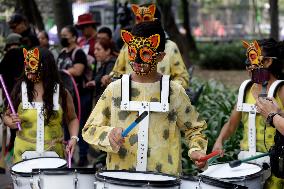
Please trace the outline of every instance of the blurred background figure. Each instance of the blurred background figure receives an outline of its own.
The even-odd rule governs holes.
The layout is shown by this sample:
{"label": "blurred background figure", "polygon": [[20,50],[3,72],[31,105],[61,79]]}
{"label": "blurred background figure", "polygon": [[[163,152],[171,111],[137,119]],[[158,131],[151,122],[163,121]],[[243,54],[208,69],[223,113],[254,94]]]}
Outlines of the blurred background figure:
{"label": "blurred background figure", "polygon": [[110,28],[106,27],[102,27],[98,30],[97,35],[97,39],[99,40],[103,38],[108,40],[112,40],[112,32]]}
{"label": "blurred background figure", "polygon": [[93,21],[93,17],[91,13],[85,13],[87,14],[83,14],[78,17],[78,21],[75,27],[82,31],[82,35],[83,35],[78,41],[79,45],[84,51],[85,53],[90,55],[94,57],[94,48],[96,33],[96,27],[98,23],[94,20]]}
{"label": "blurred background figure", "polygon": [[8,23],[10,28],[13,32],[21,35],[22,37],[21,41],[23,46],[28,49],[33,48],[31,47],[39,46],[39,41],[35,33],[31,27],[30,26],[26,17],[20,14],[16,13],[17,14],[12,15]]}
{"label": "blurred background figure", "polygon": [[120,33],[121,29],[129,31],[131,31],[132,25],[132,14],[130,9],[128,6],[128,2],[127,2],[123,5],[119,4],[119,7],[117,12],[118,20],[119,25],[116,28],[114,32],[113,39],[115,43],[116,47],[116,49],[121,49],[123,45],[124,44],[122,39],[121,38]]}
{"label": "blurred background figure", "polygon": [[40,47],[47,48],[53,55],[55,59],[55,61],[58,57],[59,53],[57,49],[53,46],[52,47],[49,43],[49,36],[47,32],[45,31],[40,31],[37,36],[40,44]]}
{"label": "blurred background figure", "polygon": [[112,70],[115,63],[116,57],[114,53],[114,45],[113,41],[103,38],[96,41],[94,53],[95,55],[97,68],[94,71],[94,79],[86,84],[88,86],[86,87],[95,88],[93,102],[94,106],[102,94],[108,84],[105,80],[104,76],[108,75]]}

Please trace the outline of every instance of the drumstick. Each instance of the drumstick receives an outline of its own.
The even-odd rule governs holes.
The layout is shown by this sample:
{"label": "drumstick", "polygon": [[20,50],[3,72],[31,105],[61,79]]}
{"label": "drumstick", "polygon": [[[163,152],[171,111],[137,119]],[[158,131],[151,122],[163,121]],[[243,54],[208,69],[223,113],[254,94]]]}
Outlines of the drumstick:
{"label": "drumstick", "polygon": [[[10,108],[12,112],[12,113],[16,115],[16,112],[13,105],[11,101],[11,99],[8,93],[5,83],[1,74],[0,75],[0,82],[4,91],[6,97],[8,101]],[[19,122],[16,123],[19,131],[21,131],[21,126]]]}
{"label": "drumstick", "polygon": [[[68,168],[71,168],[71,157],[72,159],[71,151],[70,147],[69,147],[68,154]],[[68,141],[68,147],[69,145],[69,143]]]}
{"label": "drumstick", "polygon": [[200,158],[198,161],[201,162],[207,161],[207,160],[220,154],[220,151],[216,150],[217,151],[214,151],[209,154],[205,156]]}
{"label": "drumstick", "polygon": [[122,137],[126,137],[129,132],[140,122],[148,115],[148,112],[146,111],[144,111],[140,116],[136,118],[136,120],[129,125],[122,133]]}
{"label": "drumstick", "polygon": [[266,153],[265,153],[254,156],[241,160],[237,160],[231,161],[229,162],[229,166],[232,168],[239,166],[243,163],[246,162],[257,159],[263,157],[270,155],[270,153],[268,152]]}

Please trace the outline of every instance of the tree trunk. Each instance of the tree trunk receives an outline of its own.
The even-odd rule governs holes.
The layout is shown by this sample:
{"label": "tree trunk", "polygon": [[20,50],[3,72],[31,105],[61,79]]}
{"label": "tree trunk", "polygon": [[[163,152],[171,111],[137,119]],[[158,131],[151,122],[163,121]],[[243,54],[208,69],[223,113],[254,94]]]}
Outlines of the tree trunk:
{"label": "tree trunk", "polygon": [[36,26],[36,28],[40,30],[44,30],[44,25],[42,17],[40,12],[35,1],[36,0],[18,0],[18,3],[17,3],[22,9],[23,14],[26,16],[30,23],[31,23]]}
{"label": "tree trunk", "polygon": [[186,36],[187,42],[189,45],[190,50],[196,53],[198,52],[195,41],[193,37],[191,32],[190,21],[190,15],[189,11],[190,5],[190,0],[182,0],[183,16],[184,19],[183,26],[185,28],[186,32]]}
{"label": "tree trunk", "polygon": [[278,0],[269,0],[270,8],[270,27],[271,25],[270,32],[270,37],[271,37],[276,40],[278,41],[279,39],[279,15]]}
{"label": "tree trunk", "polygon": [[55,19],[55,23],[57,26],[58,35],[60,38],[60,32],[62,28],[68,25],[73,25],[72,5],[72,1],[68,0],[52,0],[53,7]]}
{"label": "tree trunk", "polygon": [[189,44],[185,41],[187,41],[185,37],[181,35],[175,22],[175,20],[173,14],[171,10],[171,0],[166,0],[168,1],[162,0],[157,0],[157,4],[160,8],[162,13],[163,13],[162,18],[163,23],[165,31],[166,31],[169,36],[169,38],[175,42],[178,45],[179,49],[180,50],[184,61],[188,69],[191,65],[190,64],[189,54],[190,50]]}

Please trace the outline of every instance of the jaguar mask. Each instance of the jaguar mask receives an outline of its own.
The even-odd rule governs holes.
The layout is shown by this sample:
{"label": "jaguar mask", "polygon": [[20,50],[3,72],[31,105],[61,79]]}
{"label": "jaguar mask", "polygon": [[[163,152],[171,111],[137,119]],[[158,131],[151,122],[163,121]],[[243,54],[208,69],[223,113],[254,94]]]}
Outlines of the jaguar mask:
{"label": "jaguar mask", "polygon": [[141,6],[134,4],[133,5],[132,3],[131,8],[135,16],[135,18],[136,24],[147,21],[152,21],[154,20],[154,16],[156,8],[157,7],[153,4],[147,7]]}
{"label": "jaguar mask", "polygon": [[147,38],[145,37],[140,37],[134,36],[129,32],[125,30],[121,30],[121,36],[123,40],[128,46],[128,52],[129,62],[134,72],[139,75],[146,75],[156,69],[157,65],[157,56],[158,54],[157,49],[160,43],[160,36],[159,34],[155,34]]}
{"label": "jaguar mask", "polygon": [[30,80],[35,83],[40,81],[41,77],[40,79],[41,69],[41,65],[39,59],[39,49],[37,48],[35,48],[32,50],[27,51],[24,47],[23,49],[24,59],[25,73],[26,77]]}

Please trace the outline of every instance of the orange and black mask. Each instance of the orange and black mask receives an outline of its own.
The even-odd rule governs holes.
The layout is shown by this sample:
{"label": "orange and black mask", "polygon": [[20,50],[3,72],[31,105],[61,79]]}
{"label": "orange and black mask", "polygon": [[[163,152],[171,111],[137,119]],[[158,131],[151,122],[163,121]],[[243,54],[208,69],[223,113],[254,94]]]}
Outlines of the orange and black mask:
{"label": "orange and black mask", "polygon": [[265,58],[270,58],[268,57],[264,57],[262,54],[261,48],[260,48],[259,44],[255,41],[251,43],[245,42],[247,41],[241,41],[243,42],[243,46],[247,49],[246,54],[247,58],[246,62],[246,66],[251,72],[251,78],[253,83],[263,84],[267,83],[267,82],[270,78],[269,70],[268,69],[264,67],[264,62]]}
{"label": "orange and black mask", "polygon": [[[129,62],[134,72],[138,74],[139,75],[146,75],[155,70],[158,62],[157,61],[157,56],[158,54],[157,49],[160,43],[160,36],[159,34],[155,34],[147,38],[145,37],[140,37],[134,36],[129,32],[125,30],[121,30],[121,36],[123,40],[128,46],[128,52]],[[137,67],[140,69],[134,69],[134,67],[137,68]]]}
{"label": "orange and black mask", "polygon": [[154,21],[155,18],[154,17],[156,9],[156,6],[153,4],[147,7],[141,6],[134,4],[133,5],[132,3],[131,8],[135,16],[136,25],[137,24],[138,24],[142,22],[153,21]]}
{"label": "orange and black mask", "polygon": [[28,79],[35,83],[40,81],[41,77],[41,65],[39,59],[39,50],[38,48],[34,48],[34,49],[28,51],[24,48],[23,47],[24,61],[25,71],[25,75],[26,75]]}

